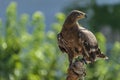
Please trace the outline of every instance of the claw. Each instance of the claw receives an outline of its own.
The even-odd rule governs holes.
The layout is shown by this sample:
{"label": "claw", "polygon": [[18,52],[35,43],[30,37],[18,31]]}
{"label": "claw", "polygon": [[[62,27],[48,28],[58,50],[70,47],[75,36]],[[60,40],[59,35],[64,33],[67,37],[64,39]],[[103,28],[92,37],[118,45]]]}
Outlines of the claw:
{"label": "claw", "polygon": [[80,61],[86,64],[87,66],[87,61],[83,58],[81,58],[80,56],[76,58],[75,61]]}
{"label": "claw", "polygon": [[80,60],[85,63],[87,66],[87,63],[85,59],[83,58]]}

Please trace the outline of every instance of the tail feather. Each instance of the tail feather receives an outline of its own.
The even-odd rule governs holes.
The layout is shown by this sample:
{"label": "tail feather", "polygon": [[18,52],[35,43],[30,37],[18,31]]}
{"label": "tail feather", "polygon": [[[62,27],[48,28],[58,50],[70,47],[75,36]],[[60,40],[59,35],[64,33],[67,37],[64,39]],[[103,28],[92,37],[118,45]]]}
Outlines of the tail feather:
{"label": "tail feather", "polygon": [[103,54],[100,54],[96,56],[99,58],[108,59],[108,57],[107,56]]}
{"label": "tail feather", "polygon": [[105,54],[102,53],[104,52],[100,52],[102,51],[98,48],[97,54],[97,58],[109,59],[108,58]]}

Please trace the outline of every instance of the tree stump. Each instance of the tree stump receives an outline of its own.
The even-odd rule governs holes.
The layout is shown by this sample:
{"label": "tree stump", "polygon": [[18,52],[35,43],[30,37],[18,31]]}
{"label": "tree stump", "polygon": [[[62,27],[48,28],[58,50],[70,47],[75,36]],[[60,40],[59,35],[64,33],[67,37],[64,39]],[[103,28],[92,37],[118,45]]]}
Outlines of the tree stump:
{"label": "tree stump", "polygon": [[68,69],[68,74],[66,80],[84,80],[84,78],[86,74],[85,67],[84,66],[84,62],[82,61],[74,61],[76,62],[72,63],[71,67],[70,65]]}

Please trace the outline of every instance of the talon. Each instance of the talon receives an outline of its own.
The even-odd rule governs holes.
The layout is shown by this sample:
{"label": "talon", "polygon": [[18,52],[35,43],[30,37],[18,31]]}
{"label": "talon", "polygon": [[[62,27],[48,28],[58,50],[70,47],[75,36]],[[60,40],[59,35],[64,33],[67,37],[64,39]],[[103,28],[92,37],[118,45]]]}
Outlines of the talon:
{"label": "talon", "polygon": [[80,60],[83,61],[87,66],[87,63],[85,59],[83,58]]}

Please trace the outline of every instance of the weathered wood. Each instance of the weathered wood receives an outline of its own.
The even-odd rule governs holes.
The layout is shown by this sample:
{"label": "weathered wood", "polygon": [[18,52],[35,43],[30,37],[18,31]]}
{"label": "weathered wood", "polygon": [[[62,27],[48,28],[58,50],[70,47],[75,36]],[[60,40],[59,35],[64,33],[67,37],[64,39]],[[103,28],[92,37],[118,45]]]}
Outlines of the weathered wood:
{"label": "weathered wood", "polygon": [[79,61],[74,61],[76,62],[72,63],[71,67],[70,65],[68,69],[68,74],[66,80],[84,80],[84,78],[86,74],[84,63],[85,62]]}

